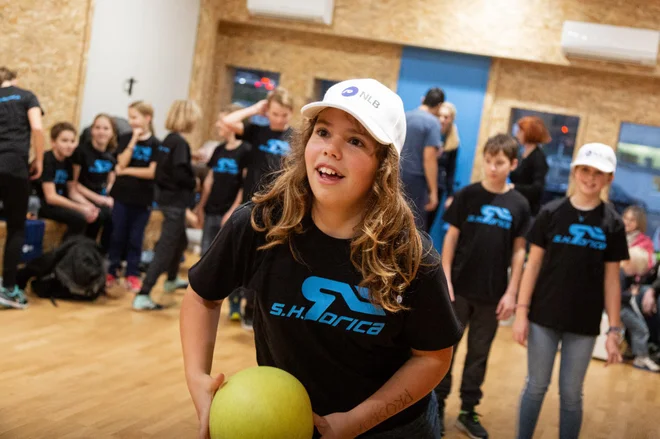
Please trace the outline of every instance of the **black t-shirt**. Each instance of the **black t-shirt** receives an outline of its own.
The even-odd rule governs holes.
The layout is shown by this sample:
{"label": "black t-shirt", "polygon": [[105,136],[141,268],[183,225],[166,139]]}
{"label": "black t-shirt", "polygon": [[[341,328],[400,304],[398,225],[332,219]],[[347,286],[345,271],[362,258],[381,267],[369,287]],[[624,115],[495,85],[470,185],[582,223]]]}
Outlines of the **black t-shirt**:
{"label": "black t-shirt", "polygon": [[[111,191],[111,196],[116,200],[125,204],[150,207],[154,199],[154,180],[143,179],[132,176],[118,176],[114,185]],[[148,168],[152,162],[157,161],[161,142],[154,135],[145,140],[139,140],[135,146],[128,167],[143,168]],[[132,135],[128,134],[119,138],[118,143],[118,148],[115,154],[117,158],[125,150],[129,143]]]}
{"label": "black t-shirt", "polygon": [[31,128],[27,113],[32,108],[41,106],[33,92],[12,86],[0,88],[0,174],[5,174],[20,178],[27,178],[29,174],[27,166],[31,139]]}
{"label": "black t-shirt", "polygon": [[500,194],[488,192],[480,183],[475,183],[459,191],[444,215],[444,220],[460,230],[453,261],[451,278],[455,294],[468,298],[489,303],[498,303],[508,286],[508,272],[511,262],[514,240],[519,237],[524,237],[529,228],[530,212],[529,204],[521,194],[512,190]]}
{"label": "black t-shirt", "polygon": [[213,174],[213,184],[205,209],[205,213],[216,215],[222,215],[228,211],[234,201],[243,181],[243,169],[247,168],[251,145],[244,141],[236,149],[230,150],[226,150],[226,143],[219,144],[215,149],[207,165]]}
{"label": "black t-shirt", "polygon": [[164,139],[163,144],[159,147],[158,162],[155,179],[157,187],[157,195],[156,200],[159,205],[175,207],[184,209],[190,206],[193,193],[196,186],[196,182],[191,163],[191,157],[190,147],[187,141],[178,133],[172,132]]}
{"label": "black t-shirt", "polygon": [[269,126],[251,125],[247,125],[241,138],[252,146],[249,158],[246,177],[244,183],[243,202],[249,201],[256,192],[258,192],[269,184],[272,177],[270,174],[282,168],[283,159],[290,151],[289,139],[291,132],[290,128],[284,131],[274,131]]}
{"label": "black t-shirt", "polygon": [[510,177],[511,182],[515,184],[515,189],[525,196],[530,204],[532,215],[536,215],[540,208],[541,200],[545,185],[545,178],[549,168],[547,162],[545,154],[540,147],[536,147],[527,157],[521,160],[517,168],[511,172]]}
{"label": "black t-shirt", "polygon": [[81,167],[78,182],[87,188],[98,194],[107,195],[107,184],[108,176],[114,169],[116,161],[112,154],[106,151],[102,152],[95,149],[91,143],[85,143],[77,147],[72,157],[73,164]]}
{"label": "black t-shirt", "polygon": [[529,242],[545,249],[545,253],[532,298],[529,316],[530,321],[556,330],[588,335],[598,335],[600,331],[600,324],[604,303],[604,278],[606,262],[615,262],[628,259],[628,246],[622,220],[611,204],[602,203],[592,211],[581,211],[573,207],[568,197],[547,203],[538,214],[528,236]]}
{"label": "black t-shirt", "polygon": [[46,152],[44,155],[43,168],[42,175],[40,179],[40,184],[36,184],[36,190],[38,195],[45,204],[45,198],[42,185],[44,183],[55,183],[56,193],[64,197],[68,197],[68,190],[67,183],[73,179],[73,163],[71,158],[66,158],[62,161],[58,161],[52,150]]}
{"label": "black t-shirt", "polygon": [[[402,302],[411,309],[393,314],[367,301],[368,289],[356,287],[362,279],[350,262],[350,241],[331,238],[320,231],[308,217],[304,221],[305,232],[293,238],[293,244],[304,264],[295,260],[288,245],[280,245],[266,251],[256,251],[257,247],[265,242],[265,234],[255,232],[249,224],[253,203],[247,203],[237,209],[215,239],[210,249],[190,271],[190,284],[199,295],[208,300],[225,299],[237,286],[245,286],[256,291],[254,329],[258,364],[278,367],[296,376],[308,390],[314,411],[320,415],[348,411],[370,397],[411,357],[411,349],[431,351],[451,347],[460,340],[462,329],[453,311],[442,270],[439,265],[421,270],[414,282],[403,295]],[[376,427],[373,431],[385,431],[412,421],[426,410],[429,400],[429,396]],[[426,239],[425,246],[429,250],[432,244]],[[439,256],[434,252],[426,262]]]}

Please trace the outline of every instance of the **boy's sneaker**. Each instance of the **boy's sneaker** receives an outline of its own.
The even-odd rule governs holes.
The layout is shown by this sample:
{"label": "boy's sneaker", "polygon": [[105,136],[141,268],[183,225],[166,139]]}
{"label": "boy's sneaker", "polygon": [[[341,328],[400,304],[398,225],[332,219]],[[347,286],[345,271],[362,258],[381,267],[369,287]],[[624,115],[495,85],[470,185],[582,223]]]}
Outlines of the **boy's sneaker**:
{"label": "boy's sneaker", "polygon": [[167,293],[172,293],[179,289],[186,289],[189,285],[188,281],[186,281],[178,277],[176,279],[172,281],[168,280],[164,283],[164,291]]}
{"label": "boy's sneaker", "polygon": [[648,356],[637,356],[633,362],[633,366],[636,368],[653,372],[660,372],[660,367]]}
{"label": "boy's sneaker", "polygon": [[135,298],[132,305],[134,310],[139,311],[146,311],[161,310],[165,308],[161,305],[156,303],[151,299],[149,295],[142,295],[138,294]]}
{"label": "boy's sneaker", "polygon": [[27,298],[24,293],[19,287],[15,285],[13,289],[9,290],[5,288],[0,288],[0,305],[9,308],[19,309],[23,309],[27,308],[28,304]]}
{"label": "boy's sneaker", "polygon": [[118,281],[117,277],[111,274],[107,274],[106,277],[106,284],[105,282],[106,289],[108,289],[112,288],[116,285]]}
{"label": "boy's sneaker", "polygon": [[134,293],[138,293],[140,292],[142,287],[142,283],[140,279],[136,276],[128,276],[125,281],[126,288],[131,292]]}
{"label": "boy's sneaker", "polygon": [[241,299],[239,295],[239,297],[235,297],[229,296],[229,303],[230,306],[229,311],[229,320],[237,322],[241,320]]}
{"label": "boy's sneaker", "polygon": [[242,323],[241,321],[242,328],[246,330],[251,331],[253,330],[253,321],[254,309],[253,307],[249,307],[245,306],[244,313],[242,317]]}
{"label": "boy's sneaker", "polygon": [[480,415],[473,411],[461,411],[457,420],[456,424],[457,428],[468,436],[472,439],[488,439],[488,433],[480,423],[479,418]]}

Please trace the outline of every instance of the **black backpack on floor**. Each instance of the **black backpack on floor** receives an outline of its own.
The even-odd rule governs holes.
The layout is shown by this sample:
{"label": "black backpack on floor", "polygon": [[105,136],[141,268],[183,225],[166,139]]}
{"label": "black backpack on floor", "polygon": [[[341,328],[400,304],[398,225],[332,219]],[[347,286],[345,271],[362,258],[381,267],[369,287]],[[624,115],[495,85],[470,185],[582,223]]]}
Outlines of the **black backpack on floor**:
{"label": "black backpack on floor", "polygon": [[106,272],[104,268],[104,259],[100,249],[94,241],[84,236],[75,236],[66,240],[54,251],[45,254],[27,264],[17,275],[19,287],[24,288],[31,277],[36,277],[31,283],[32,291],[38,296],[44,298],[86,301],[94,301],[104,292]]}

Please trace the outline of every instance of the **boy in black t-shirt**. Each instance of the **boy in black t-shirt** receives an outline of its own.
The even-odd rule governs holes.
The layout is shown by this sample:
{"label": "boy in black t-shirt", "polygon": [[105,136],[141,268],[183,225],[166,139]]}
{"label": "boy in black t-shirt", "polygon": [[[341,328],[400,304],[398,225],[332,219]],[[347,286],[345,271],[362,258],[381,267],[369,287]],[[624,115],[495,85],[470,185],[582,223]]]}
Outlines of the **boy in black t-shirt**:
{"label": "boy in black t-shirt", "polygon": [[[243,191],[242,186],[246,173],[251,144],[236,138],[235,134],[222,120],[229,112],[224,112],[219,115],[216,125],[219,134],[225,141],[217,146],[207,164],[209,171],[204,180],[201,198],[196,210],[197,216],[203,221],[202,254],[208,250],[213,240],[236,208],[240,205],[243,198]],[[241,318],[241,312],[240,308],[241,296],[240,292],[236,291],[230,295],[230,319],[238,322]]]}
{"label": "boy in black t-shirt", "polygon": [[[277,172],[281,170],[284,157],[288,154],[290,149],[289,140],[291,133],[289,125],[293,109],[293,101],[287,90],[280,86],[268,94],[267,98],[247,108],[233,112],[222,119],[229,129],[251,146],[250,152],[247,158],[247,172],[243,182],[243,203],[251,200],[253,195],[261,191],[269,185]],[[246,305],[243,320],[244,327],[250,329],[252,325],[253,303],[253,292],[243,288],[242,292],[246,299]],[[252,124],[244,124],[244,120],[259,114],[267,116],[269,123],[268,127]]]}
{"label": "boy in black t-shirt", "polygon": [[[500,134],[488,139],[483,150],[484,180],[466,187],[456,194],[453,202],[443,216],[450,226],[444,240],[442,256],[445,273],[458,317],[465,326],[469,326],[467,350],[461,385],[461,411],[456,425],[473,438],[487,438],[488,434],[481,424],[474,410],[482,397],[481,386],[484,380],[489,352],[498,327],[498,321],[508,319],[514,312],[517,292],[522,273],[525,255],[525,237],[530,217],[530,206],[521,194],[509,188],[506,181],[509,174],[517,165],[518,144],[511,136]],[[444,402],[451,388],[451,369],[436,389],[440,403],[440,420],[444,418]],[[510,279],[507,272],[510,266],[511,270]]]}
{"label": "boy in black t-shirt", "polygon": [[73,180],[73,163],[71,159],[76,147],[76,130],[70,123],[61,122],[54,125],[51,129],[51,135],[52,149],[45,154],[43,172],[37,188],[37,192],[41,200],[41,206],[39,212],[39,217],[50,219],[67,225],[67,231],[64,237],[83,233],[87,224],[96,222],[99,218],[99,208],[90,202],[83,198],[84,202],[74,201],[76,190]]}

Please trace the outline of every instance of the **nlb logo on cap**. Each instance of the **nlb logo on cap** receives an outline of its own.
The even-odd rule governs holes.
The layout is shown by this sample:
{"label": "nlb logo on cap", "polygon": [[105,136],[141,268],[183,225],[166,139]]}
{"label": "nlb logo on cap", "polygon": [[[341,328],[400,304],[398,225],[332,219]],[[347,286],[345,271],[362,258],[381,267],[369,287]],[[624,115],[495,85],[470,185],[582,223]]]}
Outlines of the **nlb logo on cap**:
{"label": "nlb logo on cap", "polygon": [[595,168],[605,173],[614,173],[616,168],[617,161],[614,149],[605,144],[599,143],[589,143],[584,145],[579,149],[576,157],[571,164],[571,168],[578,166],[587,166]]}
{"label": "nlb logo on cap", "polygon": [[334,85],[327,91],[322,101],[312,103],[303,107],[301,112],[304,117],[312,119],[318,115],[325,108],[336,108],[346,112],[351,115],[362,124],[375,140],[384,145],[393,145],[396,151],[400,154],[406,135],[406,123],[403,103],[400,97],[390,89],[374,79],[354,79],[341,82]]}
{"label": "nlb logo on cap", "polygon": [[359,90],[358,88],[354,86],[352,86],[345,88],[342,92],[342,96],[348,97],[353,96],[357,94]]}

